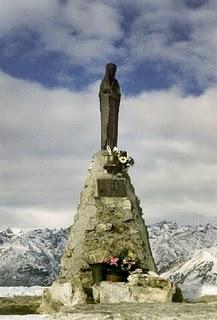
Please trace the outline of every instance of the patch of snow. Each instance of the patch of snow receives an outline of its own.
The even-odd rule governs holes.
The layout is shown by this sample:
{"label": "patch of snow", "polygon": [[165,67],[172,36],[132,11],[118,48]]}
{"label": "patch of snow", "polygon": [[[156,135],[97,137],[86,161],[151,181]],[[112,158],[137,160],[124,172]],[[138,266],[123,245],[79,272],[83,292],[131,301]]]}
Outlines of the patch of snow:
{"label": "patch of snow", "polygon": [[196,299],[200,297],[201,295],[201,290],[202,286],[200,282],[198,281],[189,281],[179,286],[182,292],[184,298],[191,301]]}
{"label": "patch of snow", "polygon": [[12,231],[14,235],[15,235],[19,234],[23,232],[23,229],[19,228],[11,228]]}
{"label": "patch of snow", "polygon": [[42,295],[45,288],[48,288],[46,287],[35,286],[29,287],[24,287],[20,286],[18,287],[0,287],[0,297],[7,297],[24,296],[40,296]]}
{"label": "patch of snow", "polygon": [[217,286],[211,285],[203,285],[201,289],[201,296],[212,295],[217,295]]}
{"label": "patch of snow", "polygon": [[190,282],[186,282],[182,285],[180,285],[184,298],[192,301],[204,296],[211,296],[216,295],[217,297],[217,286],[211,285],[204,285],[202,284],[198,281],[188,281]]}

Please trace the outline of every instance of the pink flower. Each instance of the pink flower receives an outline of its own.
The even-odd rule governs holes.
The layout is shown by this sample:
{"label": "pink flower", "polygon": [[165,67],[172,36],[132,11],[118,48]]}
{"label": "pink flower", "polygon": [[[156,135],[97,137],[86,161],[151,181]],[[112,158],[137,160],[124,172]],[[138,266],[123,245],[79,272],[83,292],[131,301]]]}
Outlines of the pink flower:
{"label": "pink flower", "polygon": [[110,259],[110,265],[113,266],[111,265],[118,266],[118,264],[119,258],[114,256],[113,255]]}

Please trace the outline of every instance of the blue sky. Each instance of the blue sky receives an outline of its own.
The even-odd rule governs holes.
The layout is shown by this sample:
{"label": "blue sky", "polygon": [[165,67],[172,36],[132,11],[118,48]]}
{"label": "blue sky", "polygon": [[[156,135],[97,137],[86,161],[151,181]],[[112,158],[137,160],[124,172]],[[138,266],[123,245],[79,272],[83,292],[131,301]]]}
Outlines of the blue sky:
{"label": "blue sky", "polygon": [[77,205],[88,164],[92,155],[99,147],[99,110],[97,94],[100,80],[103,76],[105,64],[111,61],[118,65],[117,77],[122,89],[119,144],[121,148],[129,150],[137,163],[132,170],[133,181],[145,211],[145,218],[150,222],[169,218],[186,223],[217,220],[216,188],[217,183],[216,120],[217,112],[215,106],[217,91],[217,3],[213,0],[100,0],[0,0],[1,9],[0,16],[0,105],[2,116],[0,122],[0,160],[2,169],[0,175],[0,214],[4,225],[15,226],[58,226],[70,224]]}

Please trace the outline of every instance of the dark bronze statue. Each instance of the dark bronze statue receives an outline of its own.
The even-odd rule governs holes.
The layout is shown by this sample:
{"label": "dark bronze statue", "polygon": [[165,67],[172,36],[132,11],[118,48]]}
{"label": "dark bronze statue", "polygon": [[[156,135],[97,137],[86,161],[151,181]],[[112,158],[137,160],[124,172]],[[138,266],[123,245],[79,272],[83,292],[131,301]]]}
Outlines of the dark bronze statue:
{"label": "dark bronze statue", "polygon": [[104,150],[108,145],[112,150],[117,145],[118,131],[118,120],[120,100],[121,96],[119,84],[115,77],[116,69],[116,65],[112,63],[106,64],[106,70],[105,75],[102,81],[100,86],[99,97],[100,101],[101,123],[101,149]]}

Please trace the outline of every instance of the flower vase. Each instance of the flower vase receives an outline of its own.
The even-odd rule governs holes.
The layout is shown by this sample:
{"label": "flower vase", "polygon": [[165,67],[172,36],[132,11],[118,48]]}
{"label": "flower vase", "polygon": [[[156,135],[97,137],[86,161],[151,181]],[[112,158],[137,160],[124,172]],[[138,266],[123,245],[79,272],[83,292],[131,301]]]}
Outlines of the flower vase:
{"label": "flower vase", "polygon": [[93,263],[95,264],[91,264],[92,275],[94,284],[97,283],[99,283],[104,280],[104,268],[103,263]]}

